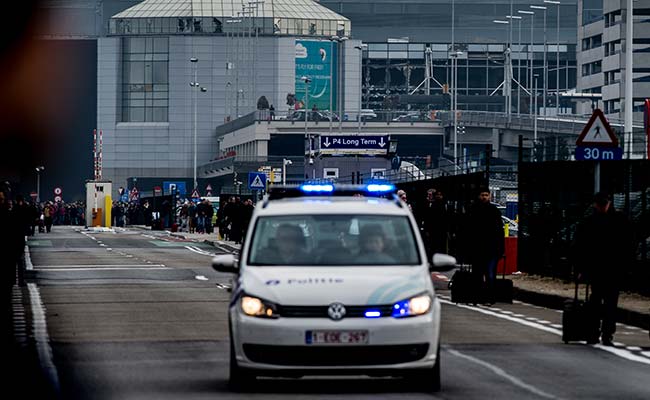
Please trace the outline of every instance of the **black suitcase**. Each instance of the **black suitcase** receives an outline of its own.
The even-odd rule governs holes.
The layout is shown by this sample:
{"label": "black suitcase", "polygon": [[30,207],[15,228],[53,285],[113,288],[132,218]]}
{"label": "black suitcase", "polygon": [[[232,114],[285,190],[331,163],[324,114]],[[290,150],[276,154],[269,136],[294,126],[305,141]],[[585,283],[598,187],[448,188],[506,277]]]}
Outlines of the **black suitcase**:
{"label": "black suitcase", "polygon": [[573,341],[586,341],[589,343],[597,343],[599,336],[599,319],[598,310],[588,301],[589,297],[589,287],[587,284],[585,301],[578,299],[578,283],[576,280],[575,293],[574,299],[565,300],[564,305],[562,319],[562,340],[566,343]]}
{"label": "black suitcase", "polygon": [[506,260],[506,256],[503,257],[504,263],[504,267],[502,277],[500,280],[497,276],[495,280],[494,290],[495,302],[508,303],[512,304],[513,300],[513,281],[505,278]]}
{"label": "black suitcase", "polygon": [[448,285],[451,290],[451,301],[457,303],[468,303],[477,304],[482,302],[483,292],[484,292],[482,282],[476,275],[472,273],[471,267],[462,263],[460,267],[454,274]]}

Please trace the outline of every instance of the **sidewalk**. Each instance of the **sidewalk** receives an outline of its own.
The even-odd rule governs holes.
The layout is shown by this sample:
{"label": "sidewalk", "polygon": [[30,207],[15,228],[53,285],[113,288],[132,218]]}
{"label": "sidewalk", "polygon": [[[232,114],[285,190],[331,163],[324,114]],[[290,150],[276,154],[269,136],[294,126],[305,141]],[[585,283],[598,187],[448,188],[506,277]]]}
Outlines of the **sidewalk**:
{"label": "sidewalk", "polygon": [[[515,298],[521,301],[549,308],[558,309],[562,309],[564,301],[568,299],[573,299],[575,294],[575,284],[558,279],[533,275],[520,274],[507,277],[513,280],[513,284],[515,288]],[[650,297],[645,296],[635,293],[621,292],[619,296],[617,318],[618,322],[646,329],[650,329]],[[579,298],[585,299],[585,286],[584,284],[579,287]]]}

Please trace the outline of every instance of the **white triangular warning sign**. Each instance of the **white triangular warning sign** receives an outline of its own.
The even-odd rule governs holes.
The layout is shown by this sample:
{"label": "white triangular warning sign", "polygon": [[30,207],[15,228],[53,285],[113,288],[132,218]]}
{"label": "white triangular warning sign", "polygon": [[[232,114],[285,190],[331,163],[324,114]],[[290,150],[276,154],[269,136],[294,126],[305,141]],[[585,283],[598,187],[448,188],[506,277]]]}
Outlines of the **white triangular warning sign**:
{"label": "white triangular warning sign", "polygon": [[256,188],[254,189],[261,188],[265,188],[265,184],[263,182],[260,177],[260,175],[256,175],[254,179],[250,185],[251,188]]}
{"label": "white triangular warning sign", "polygon": [[191,195],[191,198],[200,198],[200,195],[197,189],[194,189]]}
{"label": "white triangular warning sign", "polygon": [[617,147],[619,143],[617,138],[608,122],[600,109],[595,109],[593,114],[581,133],[576,142],[576,145],[581,146],[589,145],[613,147]]}

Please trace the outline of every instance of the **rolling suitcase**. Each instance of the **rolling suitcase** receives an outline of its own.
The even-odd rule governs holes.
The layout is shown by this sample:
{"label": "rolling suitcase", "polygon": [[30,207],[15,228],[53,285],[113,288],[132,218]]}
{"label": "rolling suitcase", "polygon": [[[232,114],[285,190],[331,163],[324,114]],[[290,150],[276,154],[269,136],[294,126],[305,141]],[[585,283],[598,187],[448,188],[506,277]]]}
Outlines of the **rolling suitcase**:
{"label": "rolling suitcase", "polygon": [[483,291],[482,283],[476,275],[472,273],[471,266],[465,264],[461,264],[459,269],[454,274],[448,285],[451,290],[451,301],[457,303],[469,303],[476,304],[481,303]]}
{"label": "rolling suitcase", "polygon": [[495,279],[494,289],[495,301],[503,303],[508,303],[512,304],[513,300],[513,281],[505,278],[506,264],[506,257],[505,254],[503,258],[504,262],[502,278],[500,280],[499,278]]}
{"label": "rolling suitcase", "polygon": [[599,317],[598,312],[589,301],[589,285],[587,285],[586,292],[585,301],[578,299],[578,283],[576,279],[574,299],[565,300],[564,305],[562,319],[562,340],[566,343],[573,341],[586,341],[589,343],[597,343],[599,336]]}

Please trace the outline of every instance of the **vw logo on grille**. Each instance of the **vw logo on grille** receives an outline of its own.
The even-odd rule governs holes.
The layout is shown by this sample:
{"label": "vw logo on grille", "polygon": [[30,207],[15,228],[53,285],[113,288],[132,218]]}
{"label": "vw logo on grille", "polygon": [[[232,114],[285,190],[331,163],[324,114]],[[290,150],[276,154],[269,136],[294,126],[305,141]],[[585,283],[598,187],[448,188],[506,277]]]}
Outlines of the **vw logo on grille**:
{"label": "vw logo on grille", "polygon": [[337,321],[337,320],[341,320],[345,315],[346,314],[346,310],[343,304],[339,303],[334,303],[329,306],[328,310],[328,314],[331,319]]}

